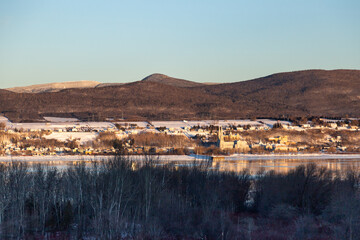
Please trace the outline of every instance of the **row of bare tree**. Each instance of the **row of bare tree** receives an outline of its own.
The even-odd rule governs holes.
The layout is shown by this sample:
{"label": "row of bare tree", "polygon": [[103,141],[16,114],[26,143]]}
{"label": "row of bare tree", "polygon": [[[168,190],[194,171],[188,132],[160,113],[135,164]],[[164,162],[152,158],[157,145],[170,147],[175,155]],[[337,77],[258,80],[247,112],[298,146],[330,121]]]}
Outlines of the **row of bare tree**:
{"label": "row of bare tree", "polygon": [[[171,165],[159,165],[149,158],[140,165],[121,156],[117,156],[113,160],[87,165],[81,164],[61,170],[43,165],[32,167],[18,161],[7,165],[0,165],[0,239],[22,239],[57,232],[75,239],[90,237],[98,239],[149,239],[172,238],[211,239],[265,239],[271,235],[277,239],[285,239],[290,236],[294,239],[303,239],[317,237],[325,239],[360,239],[360,203],[358,194],[359,174],[353,171],[344,176],[313,165],[301,166],[285,174],[267,173],[261,172],[255,177],[249,175],[246,171],[239,173],[218,172],[210,169],[206,163],[189,167],[178,168]],[[283,231],[286,225],[287,232]]]}

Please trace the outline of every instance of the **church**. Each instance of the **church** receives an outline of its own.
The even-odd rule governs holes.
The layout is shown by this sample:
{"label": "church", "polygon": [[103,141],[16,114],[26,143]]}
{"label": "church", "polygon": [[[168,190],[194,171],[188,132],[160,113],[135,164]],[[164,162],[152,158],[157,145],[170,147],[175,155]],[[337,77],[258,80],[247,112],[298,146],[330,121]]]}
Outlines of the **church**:
{"label": "church", "polygon": [[230,133],[231,134],[227,135],[227,140],[225,140],[225,137],[221,126],[219,126],[218,134],[217,147],[218,147],[222,150],[229,149],[236,149],[244,151],[248,151],[249,150],[249,146],[247,142],[243,140],[238,139],[238,137],[234,136]]}

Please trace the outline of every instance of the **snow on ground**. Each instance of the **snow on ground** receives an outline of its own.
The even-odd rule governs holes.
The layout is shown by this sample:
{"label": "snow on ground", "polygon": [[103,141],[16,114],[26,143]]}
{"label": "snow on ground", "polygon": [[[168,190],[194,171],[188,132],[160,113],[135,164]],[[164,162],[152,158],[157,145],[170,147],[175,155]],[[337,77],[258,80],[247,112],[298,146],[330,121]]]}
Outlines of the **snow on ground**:
{"label": "snow on ground", "polygon": [[51,122],[59,123],[60,122],[77,122],[80,120],[76,118],[68,118],[52,117],[43,117],[46,121]]}
{"label": "snow on ground", "polygon": [[176,130],[180,130],[180,129],[188,126],[185,122],[181,121],[153,121],[151,122],[154,127],[157,128],[161,127],[172,128]]}
{"label": "snow on ground", "polygon": [[75,161],[82,161],[100,160],[104,159],[105,160],[109,158],[109,156],[92,156],[88,155],[84,156],[78,155],[68,155],[64,156],[58,155],[49,155],[47,156],[0,156],[0,162],[22,161],[27,162],[34,162],[32,161],[40,162],[59,161],[66,163],[66,162]]}
{"label": "snow on ground", "polygon": [[108,122],[61,122],[57,123],[10,123],[9,126],[10,128],[15,129],[15,128],[19,129],[23,128],[25,130],[37,129],[50,130],[58,129],[73,128],[78,128],[85,127],[101,130],[99,129],[115,128],[115,124]]}
{"label": "snow on ground", "polygon": [[5,117],[0,115],[0,124],[1,122],[6,124],[6,126],[8,126],[12,123]]}
{"label": "snow on ground", "polygon": [[145,128],[147,129],[144,129],[138,132],[139,133],[160,133],[160,131],[156,129],[151,129]]}
{"label": "snow on ground", "polygon": [[238,125],[243,126],[247,125],[254,126],[267,126],[271,127],[276,123],[280,123],[284,125],[291,125],[291,121],[280,121],[269,119],[260,119],[253,121],[249,119],[246,119],[242,120],[201,120],[185,121],[187,120],[179,121],[154,121],[150,122],[152,123],[154,127],[163,127],[179,129],[186,126],[190,127],[197,126],[210,126],[208,125],[220,126],[224,127],[233,125],[238,126]]}
{"label": "snow on ground", "polygon": [[81,143],[79,144],[84,144],[84,143],[95,140],[98,135],[98,133],[92,132],[55,132],[48,135],[46,135],[45,138],[48,139],[55,139],[62,142],[65,142],[69,140],[77,140]]}
{"label": "snow on ground", "polygon": [[6,121],[7,121],[9,120],[5,117],[0,115],[0,120],[1,122]]}
{"label": "snow on ground", "polygon": [[226,156],[224,160],[270,160],[291,159],[360,159],[360,154],[331,154],[315,153],[313,154],[270,154],[264,155],[258,154],[260,155],[254,154],[235,154],[230,156]]}
{"label": "snow on ground", "polygon": [[304,128],[299,126],[289,126],[287,129],[298,131],[304,131]]}
{"label": "snow on ground", "polygon": [[239,126],[237,125],[245,126],[243,125],[259,126],[263,126],[265,125],[257,121],[254,121],[247,119],[243,120],[208,120],[190,121],[184,121],[187,125],[191,127],[196,126],[207,126],[212,125],[217,126],[221,126],[223,127],[232,125]]}
{"label": "snow on ground", "polygon": [[210,124],[205,120],[200,120],[198,121],[184,121],[184,123],[185,123],[190,127],[199,126],[197,125],[202,126],[206,126]]}
{"label": "snow on ground", "polygon": [[[0,116],[0,122],[6,122],[7,126],[13,129],[18,128],[16,129],[32,130],[30,129],[38,130],[42,129],[45,130],[49,130],[71,128],[81,128],[83,127],[98,130],[110,128],[115,128],[115,124],[125,125],[129,126],[133,124],[140,128],[147,128],[149,125],[149,123],[145,121],[133,122],[118,122],[114,123],[108,122],[78,122],[78,119],[74,118],[67,118],[47,117],[43,117],[50,122],[28,123],[11,123],[6,117]],[[151,124],[156,128],[161,127],[165,127],[171,129],[179,130],[183,128],[190,127],[199,126],[207,126],[211,125],[220,126],[224,127],[232,125],[239,126],[237,125],[243,126],[247,125],[254,126],[267,126],[272,127],[273,124],[279,122],[284,125],[288,125],[292,123],[285,121],[280,121],[268,119],[260,119],[256,121],[246,119],[244,120],[216,120],[180,121],[152,121]]]}
{"label": "snow on ground", "polygon": [[[38,162],[61,161],[65,162],[77,161],[106,160],[113,158],[113,156],[101,156],[79,155],[68,155],[64,156],[58,155],[54,155],[50,156],[0,156],[0,162],[21,161],[30,162],[34,161]],[[163,155],[159,156],[154,156],[153,160],[166,161],[194,161],[197,159],[195,156],[181,155]],[[139,156],[130,156],[130,159],[136,161],[142,161],[147,159],[143,154]]]}
{"label": "snow on ground", "polygon": [[283,125],[291,125],[291,122],[289,121],[283,121],[271,119],[257,119],[258,122],[262,122],[268,126],[269,127],[274,127],[272,126],[276,123],[281,123]]}
{"label": "snow on ground", "polygon": [[83,122],[85,123],[81,123],[87,126],[90,126],[92,128],[99,129],[112,128],[116,128],[115,124],[114,124],[110,122]]}
{"label": "snow on ground", "polygon": [[321,118],[320,119],[321,121],[329,123],[335,123],[343,121],[341,120],[335,119]]}
{"label": "snow on ground", "polygon": [[263,124],[258,122],[259,121],[245,120],[219,120],[218,123],[218,125],[225,126],[233,125],[236,126],[240,125],[242,126],[246,125],[255,126],[263,126]]}

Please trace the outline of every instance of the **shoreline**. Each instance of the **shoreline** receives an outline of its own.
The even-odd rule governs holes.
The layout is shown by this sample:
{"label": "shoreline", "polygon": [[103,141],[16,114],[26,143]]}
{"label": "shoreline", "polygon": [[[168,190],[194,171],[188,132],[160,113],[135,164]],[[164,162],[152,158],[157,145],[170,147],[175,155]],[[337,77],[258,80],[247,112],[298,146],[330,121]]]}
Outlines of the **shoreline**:
{"label": "shoreline", "polygon": [[[154,156],[155,159],[161,161],[194,161],[207,160],[211,157],[215,157],[221,159],[219,160],[232,161],[241,160],[245,161],[258,160],[279,160],[288,159],[311,160],[322,159],[320,160],[329,159],[360,159],[360,153],[352,154],[338,154],[316,153],[308,153],[306,154],[235,154],[226,156],[222,155],[206,156],[208,155],[164,155]],[[52,155],[50,156],[0,156],[0,162],[22,161],[25,162],[58,162],[91,161],[97,161],[106,160],[115,156],[111,155]],[[145,159],[145,155],[129,155],[130,158],[135,161],[141,161]]]}
{"label": "shoreline", "polygon": [[344,153],[339,154],[317,153],[307,153],[305,154],[236,154],[229,156],[225,156],[225,160],[260,160],[265,159],[263,160],[288,159],[300,159],[298,160],[305,159],[303,160],[310,159],[359,159],[360,161],[360,154],[356,153],[357,154],[342,154]]}

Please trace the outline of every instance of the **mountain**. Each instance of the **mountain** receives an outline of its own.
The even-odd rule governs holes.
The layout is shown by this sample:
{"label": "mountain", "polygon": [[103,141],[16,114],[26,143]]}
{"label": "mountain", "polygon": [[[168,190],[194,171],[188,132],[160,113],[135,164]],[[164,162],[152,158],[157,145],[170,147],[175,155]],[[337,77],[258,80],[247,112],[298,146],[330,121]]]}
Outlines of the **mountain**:
{"label": "mountain", "polygon": [[[95,81],[75,81],[73,82],[65,82],[42,84],[19,87],[10,88],[6,89],[6,90],[18,93],[32,93],[53,92],[57,92],[65,89],[74,88],[93,88],[110,87],[123,85],[128,83],[102,83]],[[153,82],[179,87],[191,87],[200,86],[204,84],[191,81],[180,79],[174,78],[161,74],[153,74],[148,76],[141,80],[145,82]],[[217,84],[215,83],[203,83],[206,84]]]}
{"label": "mountain", "polygon": [[26,93],[17,93],[6,91],[0,91],[0,112],[14,121],[24,121],[40,119],[44,116],[73,116],[84,120],[91,119],[101,120],[107,117],[119,117],[123,116],[127,119],[169,120],[180,119],[203,119],[207,118],[222,119],[260,117],[303,116],[316,116],[343,117],[347,115],[353,117],[360,117],[360,70],[335,70],[331,71],[319,70],[307,70],[294,72],[280,73],[252,80],[239,82],[214,85],[199,84],[195,85],[179,85],[171,78],[157,76],[131,83],[93,88],[74,88],[66,89],[56,92]]}
{"label": "mountain", "polygon": [[360,70],[334,70],[330,71],[320,70],[308,70],[275,74],[265,77],[247,81],[205,87],[206,92],[213,95],[228,97],[236,104],[242,106],[247,106],[244,110],[254,115],[263,115],[268,114],[269,116],[280,115],[312,115],[345,116],[346,114],[360,116]]}
{"label": "mountain", "polygon": [[204,84],[191,81],[180,79],[174,78],[161,74],[153,74],[149,76],[141,80],[141,81],[146,82],[154,82],[169,85],[177,87],[190,87],[201,86]]}
{"label": "mountain", "polygon": [[6,89],[13,92],[22,93],[30,93],[51,92],[57,92],[64,89],[71,88],[91,88],[95,87],[100,84],[100,82],[92,81],[76,81],[72,82],[63,82],[57,83],[41,84],[22,87],[7,88],[9,89]]}

